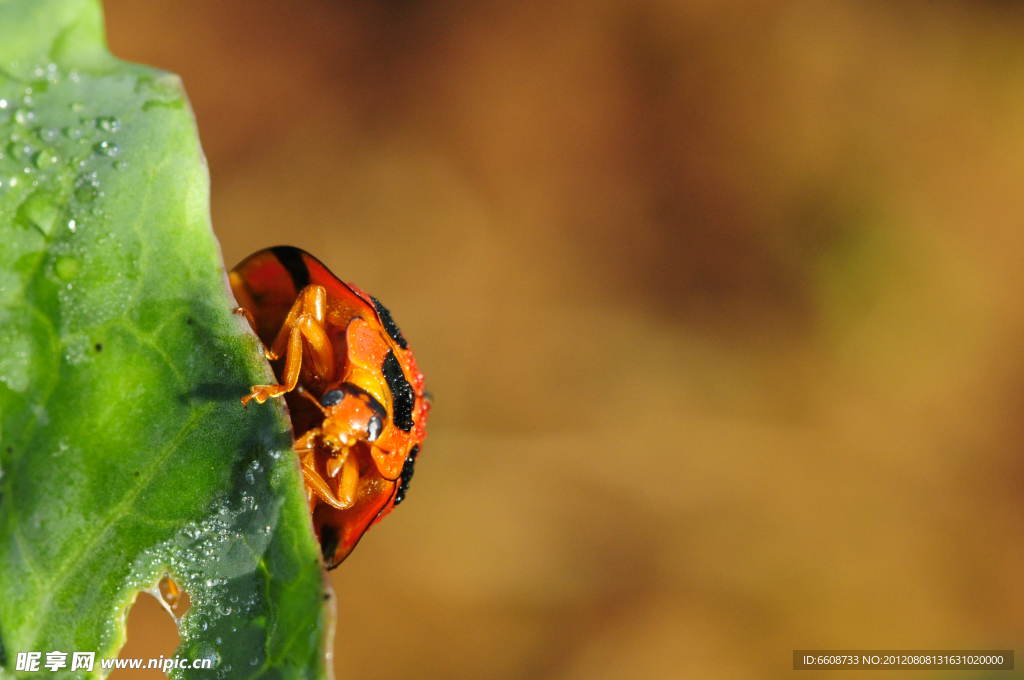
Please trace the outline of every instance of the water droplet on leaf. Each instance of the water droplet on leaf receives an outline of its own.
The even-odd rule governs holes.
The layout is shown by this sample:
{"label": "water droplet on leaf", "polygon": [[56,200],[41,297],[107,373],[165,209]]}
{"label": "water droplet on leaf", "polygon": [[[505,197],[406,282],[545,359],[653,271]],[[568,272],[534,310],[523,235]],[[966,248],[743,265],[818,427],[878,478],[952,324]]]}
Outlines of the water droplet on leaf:
{"label": "water droplet on leaf", "polygon": [[79,272],[81,267],[81,263],[77,258],[70,256],[62,256],[56,262],[54,266],[55,272],[60,279],[64,281],[68,281],[74,278]]}
{"label": "water droplet on leaf", "polygon": [[51,148],[47,148],[37,154],[35,158],[35,163],[36,167],[43,169],[56,164],[59,160],[55,149]]}
{"label": "water droplet on leaf", "polygon": [[116,157],[120,151],[120,147],[115,143],[108,141],[104,141],[97,143],[94,147],[95,151],[110,157]]}
{"label": "water droplet on leaf", "polygon": [[13,159],[20,161],[24,161],[32,157],[35,152],[35,148],[26,142],[22,141],[19,138],[8,145],[8,151]]}
{"label": "water droplet on leaf", "polygon": [[100,117],[96,119],[96,125],[107,132],[115,132],[120,128],[120,123],[118,119],[112,116],[105,117]]}
{"label": "water droplet on leaf", "polygon": [[22,203],[17,212],[18,219],[23,223],[37,228],[48,237],[51,232],[59,211],[53,196],[44,191],[37,191]]}
{"label": "water droplet on leaf", "polygon": [[26,108],[20,108],[15,111],[14,116],[15,120],[18,124],[27,126],[35,121],[36,115],[34,111]]}
{"label": "water droplet on leaf", "polygon": [[75,189],[74,195],[76,199],[85,203],[89,203],[95,200],[99,193],[98,188],[90,184],[84,184]]}

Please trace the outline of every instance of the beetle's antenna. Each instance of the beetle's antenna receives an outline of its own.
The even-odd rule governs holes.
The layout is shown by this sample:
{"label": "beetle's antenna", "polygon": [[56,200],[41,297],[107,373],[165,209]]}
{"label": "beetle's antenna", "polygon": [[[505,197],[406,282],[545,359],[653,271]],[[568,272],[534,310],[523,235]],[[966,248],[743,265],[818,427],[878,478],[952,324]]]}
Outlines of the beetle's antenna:
{"label": "beetle's antenna", "polygon": [[304,397],[311,401],[326,417],[327,411],[320,403],[316,398],[301,386],[298,386],[296,389],[299,395]]}

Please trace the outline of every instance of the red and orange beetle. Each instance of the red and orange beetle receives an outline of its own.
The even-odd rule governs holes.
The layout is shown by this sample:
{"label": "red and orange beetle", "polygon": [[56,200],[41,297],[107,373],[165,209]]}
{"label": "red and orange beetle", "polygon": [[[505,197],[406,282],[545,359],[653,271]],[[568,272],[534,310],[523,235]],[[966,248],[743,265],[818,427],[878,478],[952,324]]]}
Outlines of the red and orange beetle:
{"label": "red and orange beetle", "polygon": [[229,279],[235,298],[262,342],[281,385],[254,385],[242,404],[284,395],[289,406],[314,526],[328,568],[334,568],[349,554],[369,526],[384,517],[405,497],[425,430],[430,403],[424,392],[424,378],[404,337],[381,302],[333,275],[320,261],[296,247],[274,247],[251,255],[230,272]]}

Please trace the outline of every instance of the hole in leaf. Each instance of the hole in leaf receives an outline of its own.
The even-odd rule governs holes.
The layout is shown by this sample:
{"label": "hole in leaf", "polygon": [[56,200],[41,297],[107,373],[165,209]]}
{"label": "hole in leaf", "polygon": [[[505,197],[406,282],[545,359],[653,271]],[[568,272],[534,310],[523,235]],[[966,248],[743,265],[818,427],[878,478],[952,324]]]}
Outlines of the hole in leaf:
{"label": "hole in leaf", "polygon": [[[107,680],[166,680],[167,676],[161,668],[147,668],[150,659],[156,659],[172,657],[180,642],[176,623],[174,619],[155,597],[145,592],[140,592],[129,612],[127,624],[127,639],[117,658],[125,660],[141,660],[141,666],[137,668],[114,668]],[[95,663],[99,666],[99,658]]]}

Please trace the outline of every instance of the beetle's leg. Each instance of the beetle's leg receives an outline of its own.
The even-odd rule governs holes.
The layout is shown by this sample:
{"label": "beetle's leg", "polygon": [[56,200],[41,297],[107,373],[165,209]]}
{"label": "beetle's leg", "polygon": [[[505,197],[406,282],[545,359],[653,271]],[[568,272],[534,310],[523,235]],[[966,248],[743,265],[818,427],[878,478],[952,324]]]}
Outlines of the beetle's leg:
{"label": "beetle's leg", "polygon": [[356,491],[359,480],[359,466],[355,456],[350,451],[346,450],[341,474],[341,478],[338,483],[338,497],[350,507],[355,504],[356,498]]}
{"label": "beetle's leg", "polygon": [[291,331],[297,318],[302,314],[304,303],[304,294],[300,294],[293,304],[270,348],[271,353],[278,357],[287,349],[290,339]]}
{"label": "beetle's leg", "polygon": [[310,286],[306,287],[293,307],[267,356],[272,359],[277,358],[283,350],[286,355],[283,385],[254,385],[251,393],[242,399],[243,405],[254,399],[260,403],[295,389],[300,375],[303,352],[303,339],[309,348],[312,361],[312,372],[320,384],[329,383],[334,377],[334,353],[332,344],[324,328],[324,319],[326,303],[326,293],[322,286]]}
{"label": "beetle's leg", "polygon": [[254,385],[251,393],[242,399],[244,405],[254,398],[260,404],[270,398],[282,395],[295,389],[301,372],[304,340],[311,351],[313,373],[321,384],[329,383],[334,378],[334,361],[333,348],[324,328],[311,317],[302,314],[290,332],[286,355],[283,385]]}
{"label": "beetle's leg", "polygon": [[330,383],[334,378],[335,360],[333,346],[325,330],[322,322],[318,321],[311,315],[302,315],[294,327],[300,332],[310,351],[312,362],[311,372],[316,376],[321,385]]}
{"label": "beetle's leg", "polygon": [[354,497],[349,499],[341,500],[335,497],[330,488],[313,466],[308,461],[303,461],[302,465],[302,469],[307,488],[311,490],[316,496],[332,507],[342,510],[350,508],[354,503]]}
{"label": "beetle's leg", "polygon": [[271,347],[271,353],[279,358],[287,348],[291,331],[303,315],[312,316],[322,327],[325,322],[327,299],[326,290],[320,285],[309,285],[302,290],[293,304]]}
{"label": "beetle's leg", "polygon": [[302,337],[298,329],[294,329],[290,336],[287,352],[285,374],[285,385],[254,385],[250,394],[242,398],[242,403],[245,407],[250,400],[255,399],[259,403],[263,403],[269,398],[280,396],[294,389],[297,383],[302,356]]}
{"label": "beetle's leg", "polygon": [[337,483],[337,496],[341,502],[350,506],[354,504],[357,484],[359,480],[359,468],[358,463],[348,447],[344,447],[339,455],[332,457],[326,461],[325,466],[329,478],[336,478],[340,470],[341,476]]}
{"label": "beetle's leg", "polygon": [[300,459],[305,453],[315,451],[315,444],[317,439],[321,434],[320,428],[312,428],[295,441],[293,448],[296,452],[300,454]]}
{"label": "beetle's leg", "polygon": [[294,448],[300,459],[309,510],[312,513],[318,501],[318,496],[314,492],[311,484],[308,479],[307,466],[314,469],[315,475],[315,460],[316,440],[322,432],[319,428],[313,428],[296,440]]}
{"label": "beetle's leg", "polygon": [[[233,310],[233,313],[244,315],[254,333],[256,333],[256,323],[254,318],[250,311],[243,307],[238,307]],[[272,354],[265,345],[264,346],[261,340],[261,346],[265,357],[269,360],[276,360],[278,357]]]}
{"label": "beetle's leg", "polygon": [[[329,486],[316,469],[315,464],[316,440],[321,434],[320,428],[313,428],[298,439],[295,443],[294,447],[300,458],[303,475],[307,490],[331,506],[343,510],[351,507],[355,500],[355,482],[350,482],[351,489],[345,486],[345,474],[348,470],[342,471],[343,478],[340,487],[344,489],[342,499],[335,497]],[[358,481],[358,470],[354,460],[347,468],[355,468],[356,481]],[[311,507],[315,504],[310,495]]]}
{"label": "beetle's leg", "polygon": [[244,315],[250,326],[253,331],[256,332],[256,324],[255,320],[253,316],[249,310],[243,307],[236,307],[233,311],[234,314],[240,314]]}

